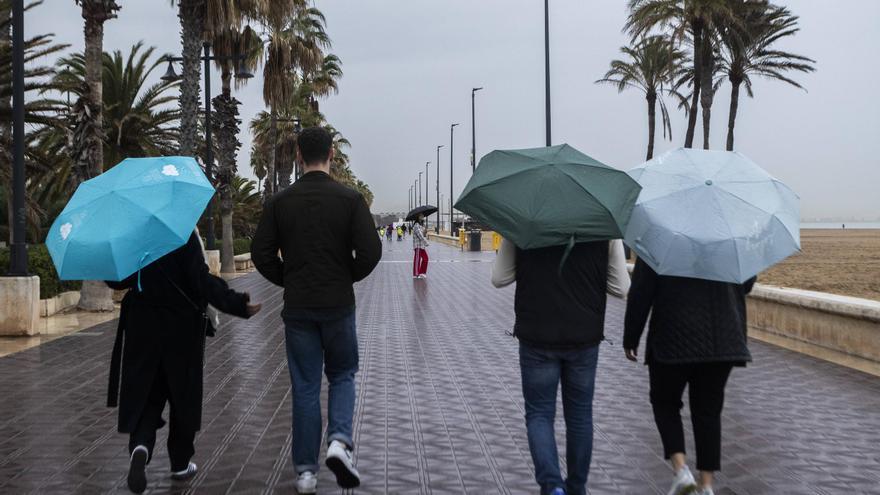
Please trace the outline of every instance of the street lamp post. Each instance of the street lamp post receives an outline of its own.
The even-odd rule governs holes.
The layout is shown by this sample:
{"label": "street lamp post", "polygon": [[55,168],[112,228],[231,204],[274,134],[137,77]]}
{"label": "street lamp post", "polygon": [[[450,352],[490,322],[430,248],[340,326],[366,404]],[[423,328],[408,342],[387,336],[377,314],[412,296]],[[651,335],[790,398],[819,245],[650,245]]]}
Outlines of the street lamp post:
{"label": "street lamp post", "polygon": [[412,187],[411,185],[408,191],[408,211],[412,210]]}
{"label": "street lamp post", "polygon": [[[429,166],[431,162],[427,160],[425,167],[425,204],[427,205],[430,203],[429,198]],[[426,217],[425,222],[425,226],[427,230],[428,221]]]}
{"label": "street lamp post", "polygon": [[9,276],[27,276],[28,257],[26,247],[26,222],[24,144],[24,53],[23,21],[24,11],[23,0],[12,0],[12,58],[13,72],[12,76],[13,90],[13,185],[12,190],[13,202],[12,223],[11,227],[13,234],[10,256]]}
{"label": "street lamp post", "polygon": [[454,160],[453,156],[454,146],[454,128],[460,124],[454,123],[450,125],[450,199],[449,217],[450,219],[450,234],[452,233],[453,227],[453,208],[454,194],[453,190],[454,186],[454,177],[453,166]]}
{"label": "street lamp post", "polygon": [[546,142],[546,146],[552,146],[551,133],[550,80],[549,27],[549,0],[545,0],[544,4],[545,12],[545,108]]}
{"label": "street lamp post", "polygon": [[421,170],[418,174],[418,206],[422,206],[422,202],[421,185],[422,173]]}
{"label": "street lamp post", "polygon": [[[204,53],[202,58],[204,65],[205,105],[205,142],[206,146],[205,159],[205,171],[209,181],[213,182],[213,155],[211,109],[210,63],[214,61],[234,61],[240,63],[247,57],[243,55],[218,57],[210,54],[211,45],[208,41],[203,43]],[[211,250],[215,249],[215,240],[213,210],[213,197],[209,202],[205,211],[207,224],[206,241],[206,249]],[[169,64],[165,75],[160,78],[164,81],[174,81],[181,78],[174,71],[173,62],[181,62],[184,58],[168,56],[164,58]],[[234,76],[238,79],[247,79],[252,78],[253,74],[248,73],[239,65]]]}
{"label": "street lamp post", "polygon": [[475,170],[476,164],[475,132],[475,93],[483,89],[482,87],[472,88],[472,145],[471,156],[472,174]]}
{"label": "street lamp post", "polygon": [[[297,136],[301,131],[301,121],[298,117],[290,118],[279,118],[273,113],[271,117],[276,122],[292,122],[294,125],[294,135]],[[277,164],[273,169],[273,189],[276,193],[279,185],[278,169]],[[297,181],[301,176],[301,170],[298,163],[294,163],[294,177]],[[276,141],[272,144],[277,147],[277,142],[278,134],[276,131],[275,136]]]}
{"label": "street lamp post", "polygon": [[440,169],[440,155],[439,157],[440,150],[444,145],[437,145],[437,159],[436,163],[437,167],[436,182],[436,192],[438,201],[438,205],[437,222],[435,228],[435,233],[439,234],[440,228],[440,224],[442,221],[441,211],[442,209],[442,202],[440,199],[440,189],[439,185]]}

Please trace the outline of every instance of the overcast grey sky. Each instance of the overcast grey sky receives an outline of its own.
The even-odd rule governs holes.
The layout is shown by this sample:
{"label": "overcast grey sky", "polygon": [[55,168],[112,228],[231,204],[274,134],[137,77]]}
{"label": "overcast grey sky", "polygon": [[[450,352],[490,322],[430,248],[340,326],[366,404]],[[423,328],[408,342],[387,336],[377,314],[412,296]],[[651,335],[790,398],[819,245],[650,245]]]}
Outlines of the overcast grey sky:
{"label": "overcast grey sky", "polygon": [[[440,193],[449,201],[449,123],[460,122],[455,134],[455,193],[459,194],[470,174],[470,88],[486,87],[477,97],[477,156],[494,149],[536,147],[544,144],[543,2],[538,0],[317,0],[317,6],[326,14],[334,52],[342,59],[345,73],[338,94],[321,103],[329,121],[351,141],[352,168],[375,192],[374,212],[405,210],[409,186],[430,160],[431,203],[435,203],[436,145],[442,144]],[[875,95],[880,76],[877,54],[880,44],[880,3],[876,0],[798,0],[782,2],[801,18],[801,32],[782,47],[817,59],[817,73],[794,76],[808,89],[808,93],[778,82],[756,81],[755,99],[741,98],[736,137],[737,148],[794,189],[801,196],[802,217],[880,217],[880,157],[880,100]],[[626,17],[625,0],[551,0],[551,47],[553,144],[567,142],[604,163],[627,170],[644,160],[647,128],[644,96],[632,90],[618,95],[614,87],[594,85],[628,39],[620,31]],[[105,24],[105,50],[126,50],[139,39],[162,52],[180,52],[178,19],[168,0],[123,0],[119,18]],[[58,41],[82,49],[82,22],[73,0],[50,0],[27,15],[27,34],[55,32]],[[713,108],[711,147],[724,149],[730,85],[721,87]],[[235,95],[244,103],[241,112],[245,125],[263,107],[260,75]],[[682,113],[673,114],[673,141],[664,141],[658,131],[656,152],[682,145],[686,121]],[[244,135],[239,171],[249,177],[250,136]],[[219,76],[214,72],[212,86],[219,87]]]}

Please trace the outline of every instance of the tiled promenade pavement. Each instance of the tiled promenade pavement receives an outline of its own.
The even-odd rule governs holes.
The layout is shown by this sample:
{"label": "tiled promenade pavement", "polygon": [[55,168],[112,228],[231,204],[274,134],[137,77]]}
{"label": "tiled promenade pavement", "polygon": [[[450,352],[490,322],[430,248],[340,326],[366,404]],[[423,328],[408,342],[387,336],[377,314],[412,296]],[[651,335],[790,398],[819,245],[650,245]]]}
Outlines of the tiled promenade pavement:
{"label": "tiled promenade pavement", "polygon": [[[374,275],[358,286],[361,369],[358,378],[355,438],[363,485],[356,493],[536,493],[525,432],[517,360],[517,342],[506,334],[512,323],[512,289],[494,290],[488,280],[493,254],[464,253],[442,246],[432,245],[429,280],[411,280],[409,243],[393,241]],[[757,342],[751,342],[755,363],[732,374],[725,414],[723,472],[718,478],[719,494],[821,494],[880,493],[880,379]],[[0,494],[125,492],[126,438],[115,431],[115,411],[104,407],[108,363],[115,327],[109,323],[0,359]],[[150,493],[294,493],[290,459],[290,392],[280,320],[280,293],[252,273],[232,283],[265,303],[263,314],[250,321],[228,320],[207,346],[204,421],[195,459],[202,471],[190,484],[174,485],[166,478],[169,469],[162,430],[156,459],[149,468]],[[619,345],[623,303],[609,301],[607,335],[616,345],[602,345],[595,405],[595,447],[589,487],[592,494],[664,494],[669,478],[647,399],[647,368],[627,362]],[[339,492],[325,468],[320,473],[320,492]]]}

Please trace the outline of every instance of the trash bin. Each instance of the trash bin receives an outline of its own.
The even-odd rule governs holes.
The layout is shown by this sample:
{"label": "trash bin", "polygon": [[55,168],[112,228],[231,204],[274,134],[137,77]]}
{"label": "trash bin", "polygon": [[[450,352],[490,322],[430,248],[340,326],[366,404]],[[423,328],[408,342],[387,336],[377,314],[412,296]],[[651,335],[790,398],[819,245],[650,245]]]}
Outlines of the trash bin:
{"label": "trash bin", "polygon": [[481,251],[481,240],[482,234],[480,230],[473,230],[468,232],[469,249],[468,250],[473,252],[477,252]]}

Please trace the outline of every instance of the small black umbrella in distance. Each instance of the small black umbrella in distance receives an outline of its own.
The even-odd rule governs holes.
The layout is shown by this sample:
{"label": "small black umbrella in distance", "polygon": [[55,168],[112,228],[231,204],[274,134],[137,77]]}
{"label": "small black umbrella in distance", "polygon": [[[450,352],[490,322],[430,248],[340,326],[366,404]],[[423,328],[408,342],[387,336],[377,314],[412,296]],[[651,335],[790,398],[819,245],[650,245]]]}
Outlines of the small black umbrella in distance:
{"label": "small black umbrella in distance", "polygon": [[420,215],[426,217],[435,213],[438,211],[438,207],[429,205],[424,205],[415,208],[409,212],[404,221],[416,221]]}

